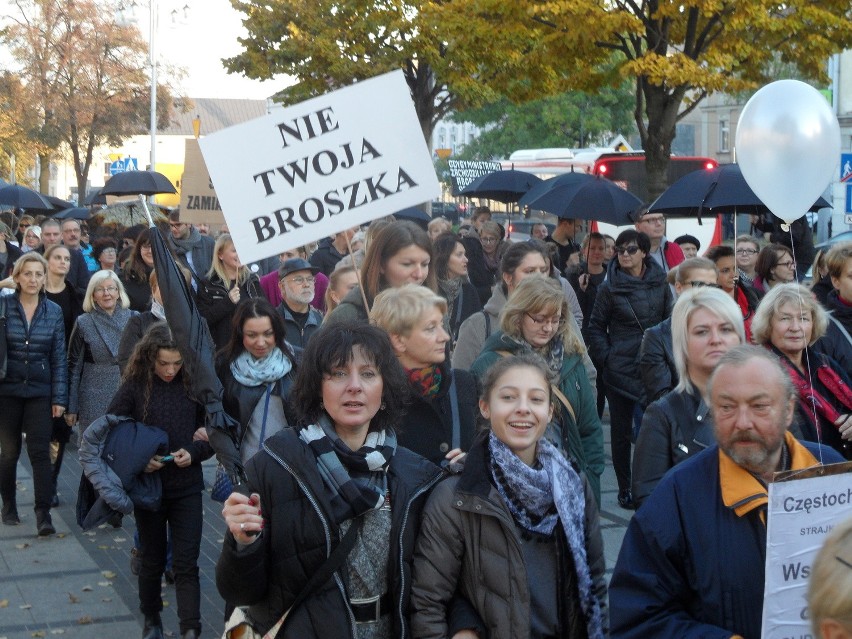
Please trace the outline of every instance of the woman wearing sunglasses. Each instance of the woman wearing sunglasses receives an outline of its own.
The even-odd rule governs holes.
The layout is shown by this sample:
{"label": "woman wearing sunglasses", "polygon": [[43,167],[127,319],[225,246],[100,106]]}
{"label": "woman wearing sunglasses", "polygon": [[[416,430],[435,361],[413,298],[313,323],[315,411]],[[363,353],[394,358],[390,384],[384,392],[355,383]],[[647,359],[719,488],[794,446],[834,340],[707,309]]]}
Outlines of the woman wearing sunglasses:
{"label": "woman wearing sunglasses", "polygon": [[643,391],[638,362],[638,355],[645,330],[658,324],[670,315],[673,298],[664,270],[649,256],[650,240],[646,234],[630,229],[622,232],[616,239],[616,259],[610,262],[606,279],[599,289],[588,328],[588,345],[590,354],[606,381],[611,420],[611,443],[613,462],[619,489],[618,502],[623,509],[634,509],[631,491],[631,425],[636,408]]}

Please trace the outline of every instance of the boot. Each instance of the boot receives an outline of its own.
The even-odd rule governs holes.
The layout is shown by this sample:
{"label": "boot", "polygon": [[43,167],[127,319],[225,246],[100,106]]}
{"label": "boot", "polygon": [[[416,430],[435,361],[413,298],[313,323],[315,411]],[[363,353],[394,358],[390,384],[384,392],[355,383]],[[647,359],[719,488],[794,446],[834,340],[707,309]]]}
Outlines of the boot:
{"label": "boot", "polygon": [[52,523],[51,516],[49,510],[35,510],[38,535],[41,536],[47,536],[55,534],[56,530]]}
{"label": "boot", "polygon": [[163,627],[159,613],[153,613],[155,614],[145,616],[143,631],[143,639],[164,639]]}
{"label": "boot", "polygon": [[199,635],[199,631],[196,629],[189,629],[181,635],[182,639],[198,639]]}
{"label": "boot", "polygon": [[16,502],[13,500],[8,502],[4,502],[2,508],[2,523],[6,525],[19,525],[21,522],[17,511]]}

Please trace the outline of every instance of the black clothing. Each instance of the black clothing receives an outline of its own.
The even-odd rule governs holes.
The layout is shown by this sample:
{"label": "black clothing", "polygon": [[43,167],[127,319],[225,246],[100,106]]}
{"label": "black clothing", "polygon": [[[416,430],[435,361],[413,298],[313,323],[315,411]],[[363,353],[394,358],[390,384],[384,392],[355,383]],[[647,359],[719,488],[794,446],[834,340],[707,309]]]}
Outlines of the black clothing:
{"label": "black clothing", "polygon": [[581,247],[571,238],[568,239],[567,243],[563,245],[555,240],[552,235],[548,235],[544,240],[545,243],[551,244],[557,247],[558,261],[557,268],[560,273],[564,272],[568,264],[569,258],[573,253],[577,253],[581,251]]}
{"label": "black clothing", "polygon": [[496,281],[495,273],[488,269],[485,260],[483,248],[478,236],[473,236],[469,237],[460,237],[459,240],[464,246],[468,260],[468,276],[472,285],[476,290],[479,296],[480,303],[484,306],[490,297],[492,292],[492,288]]}
{"label": "black clothing", "polygon": [[573,273],[568,279],[577,297],[583,316],[583,320],[581,330],[584,340],[587,341],[587,330],[592,313],[599,288],[606,278],[606,267],[600,274],[589,274],[589,281],[585,291],[580,287],[579,278],[584,273]]}
{"label": "black clothing", "polygon": [[305,313],[295,313],[283,300],[277,309],[284,321],[285,327],[285,338],[288,343],[300,351],[304,349],[312,335],[319,329],[323,321],[323,315],[316,309],[309,306],[309,310]]}
{"label": "black clothing", "polygon": [[123,330],[118,349],[117,362],[122,375],[136,345],[142,338],[150,327],[158,321],[165,321],[158,318],[150,311],[146,311],[131,317],[128,321]]}
{"label": "black clothing", "polygon": [[[231,321],[237,305],[232,302],[229,295],[229,290],[219,276],[214,274],[210,279],[199,281],[196,296],[196,302],[200,313],[207,323],[217,352],[228,344],[231,334]],[[264,296],[256,275],[251,273],[245,282],[239,285],[240,295],[239,301]]]}
{"label": "black clothing", "polygon": [[831,290],[824,305],[830,313],[830,317],[825,335],[813,345],[813,349],[830,357],[837,361],[841,369],[852,375],[852,344],[834,320],[840,323],[851,337],[852,335],[852,307],[840,301],[838,290]]}
{"label": "black clothing", "polygon": [[673,389],[678,384],[678,376],[673,355],[671,324],[670,316],[657,325],[646,330],[642,339],[639,355],[639,366],[643,387],[643,394],[641,400],[644,407],[656,401]]}
{"label": "black clothing", "polygon": [[8,278],[11,274],[15,263],[17,260],[23,253],[20,248],[11,243],[9,240],[5,240],[6,253],[5,251],[6,258],[5,262],[0,269],[0,279]]}
{"label": "black clothing", "polygon": [[319,269],[326,277],[330,276],[338,262],[343,258],[345,254],[339,252],[333,244],[332,238],[325,238],[319,242],[317,249],[311,255],[309,261],[311,265]]}
{"label": "black clothing", "polygon": [[2,397],[2,410],[0,410],[0,495],[4,504],[14,504],[16,499],[16,472],[22,446],[22,434],[26,435],[27,451],[31,466],[34,486],[34,507],[36,511],[49,511],[55,489],[50,458],[50,443],[52,431],[51,400],[46,396],[25,398],[16,396]]}
{"label": "black clothing", "polygon": [[148,277],[153,269],[144,267],[146,273],[143,278],[133,270],[120,273],[119,278],[122,283],[129,298],[130,302],[129,308],[141,313],[150,310],[151,306],[151,290]]}
{"label": "black clothing", "polygon": [[76,289],[66,282],[66,286],[61,292],[57,293],[45,292],[46,298],[59,306],[62,311],[65,330],[66,349],[70,338],[74,325],[78,316],[83,313],[82,304],[82,297]]}
{"label": "black clothing", "polygon": [[[453,304],[452,315],[448,314],[447,319],[449,326],[449,331],[453,345],[458,338],[459,330],[462,323],[470,316],[482,310],[482,303],[475,287],[468,281],[464,281],[459,289],[458,294]],[[439,285],[439,294],[446,298],[447,297]]]}

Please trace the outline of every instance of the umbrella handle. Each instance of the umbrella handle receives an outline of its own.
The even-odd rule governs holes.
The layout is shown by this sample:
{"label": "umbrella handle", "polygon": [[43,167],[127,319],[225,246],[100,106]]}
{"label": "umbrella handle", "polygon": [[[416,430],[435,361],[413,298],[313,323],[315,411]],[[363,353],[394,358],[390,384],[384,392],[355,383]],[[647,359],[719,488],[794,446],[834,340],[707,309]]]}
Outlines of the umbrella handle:
{"label": "umbrella handle", "polygon": [[139,198],[146,216],[149,222],[149,227],[153,229],[156,225],[148,208],[145,196],[140,193]]}

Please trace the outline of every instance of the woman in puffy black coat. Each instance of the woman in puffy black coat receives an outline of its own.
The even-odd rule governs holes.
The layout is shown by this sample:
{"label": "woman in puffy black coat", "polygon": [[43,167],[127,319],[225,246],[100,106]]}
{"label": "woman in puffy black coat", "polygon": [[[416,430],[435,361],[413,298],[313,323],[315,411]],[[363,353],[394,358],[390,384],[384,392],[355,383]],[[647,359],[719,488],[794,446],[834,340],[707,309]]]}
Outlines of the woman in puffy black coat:
{"label": "woman in puffy black coat", "polygon": [[17,293],[0,298],[0,312],[6,316],[7,365],[6,376],[0,383],[0,393],[3,408],[0,412],[0,495],[2,499],[2,523],[15,526],[20,523],[16,502],[16,471],[22,444],[22,435],[26,433],[27,449],[33,472],[36,525],[39,536],[50,535],[56,532],[49,513],[54,491],[49,450],[52,428],[52,417],[62,417],[68,404],[68,388],[64,320],[60,307],[46,299],[43,290],[48,263],[37,252],[29,252],[18,259],[12,272]]}
{"label": "woman in puffy black coat", "polygon": [[[227,498],[223,511],[228,530],[217,566],[217,587],[226,601],[245,606],[248,619],[256,631],[280,638],[409,638],[408,618],[413,550],[426,497],[443,475],[435,465],[397,444],[394,428],[401,416],[408,390],[404,372],[397,361],[387,335],[377,327],[357,321],[335,323],[320,330],[308,344],[293,390],[293,402],[301,414],[301,428],[286,428],[267,440],[246,467],[251,497],[235,492]],[[350,530],[355,544],[331,577],[305,594],[306,585]],[[291,611],[279,631],[278,623],[301,593],[305,600]]]}
{"label": "woman in puffy black coat", "polygon": [[632,509],[634,505],[631,493],[631,427],[634,411],[643,392],[638,363],[638,356],[644,331],[658,324],[670,315],[673,298],[664,270],[649,256],[650,240],[646,234],[631,229],[622,232],[616,239],[616,260],[610,261],[606,279],[599,289],[587,332],[589,352],[599,371],[603,371],[606,384],[610,412],[612,457],[619,489],[618,502],[623,508]]}
{"label": "woman in puffy black coat", "polygon": [[207,322],[217,352],[228,343],[231,332],[231,322],[237,306],[241,300],[264,297],[259,281],[258,276],[241,263],[230,234],[221,234],[215,243],[212,265],[206,279],[198,283],[196,302],[200,313]]}

